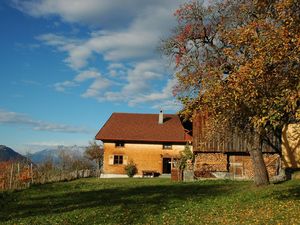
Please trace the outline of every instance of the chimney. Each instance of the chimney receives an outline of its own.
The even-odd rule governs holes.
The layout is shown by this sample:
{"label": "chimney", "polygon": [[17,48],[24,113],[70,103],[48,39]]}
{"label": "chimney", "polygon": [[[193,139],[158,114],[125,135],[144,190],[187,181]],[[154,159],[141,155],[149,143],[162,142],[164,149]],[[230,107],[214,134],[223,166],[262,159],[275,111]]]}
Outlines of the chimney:
{"label": "chimney", "polygon": [[164,111],[160,110],[158,123],[161,124],[163,124],[163,112]]}

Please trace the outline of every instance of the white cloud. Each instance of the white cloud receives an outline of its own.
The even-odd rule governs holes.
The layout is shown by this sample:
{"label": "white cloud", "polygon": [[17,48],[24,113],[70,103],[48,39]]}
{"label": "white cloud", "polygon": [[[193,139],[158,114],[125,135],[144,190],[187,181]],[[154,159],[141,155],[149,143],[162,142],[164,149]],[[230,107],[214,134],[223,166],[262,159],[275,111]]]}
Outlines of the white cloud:
{"label": "white cloud", "polygon": [[[93,97],[100,101],[106,101],[117,102],[121,101],[124,102],[128,102],[132,105],[130,102],[136,99],[142,98],[147,94],[145,93],[150,93],[153,88],[153,83],[158,80],[163,80],[163,73],[165,70],[162,62],[157,60],[147,60],[149,61],[144,61],[137,63],[130,68],[126,68],[123,64],[122,69],[127,76],[123,83],[121,83],[121,89],[114,91],[109,90],[104,92],[97,92],[91,91],[88,97]],[[107,84],[105,87],[109,86],[107,83],[114,84],[114,89],[116,86],[120,86],[120,83],[113,82],[109,80],[105,81],[106,79],[102,80],[102,85],[100,82],[97,86],[103,85]],[[121,65],[110,65],[109,68],[121,67]]]}
{"label": "white cloud", "polygon": [[80,83],[81,83],[88,80],[93,80],[93,81],[86,91],[82,94],[81,95],[82,97],[87,98],[95,98],[99,100],[102,98],[100,97],[109,86],[111,86],[112,82],[101,75],[101,73],[94,68],[90,68],[92,69],[86,70],[81,72],[75,76],[73,80],[69,81],[60,82],[55,84],[54,87],[57,91],[64,92],[68,88],[76,87],[80,85]]}
{"label": "white cloud", "polygon": [[66,81],[62,82],[59,82],[54,84],[54,87],[57,91],[62,92],[66,91],[67,88],[70,88],[78,86],[78,84],[72,81]]}
{"label": "white cloud", "polygon": [[109,71],[109,75],[112,77],[118,77],[122,78],[122,77],[126,76],[126,72],[127,68],[121,63],[111,63],[107,68]]}
{"label": "white cloud", "polygon": [[125,69],[125,66],[123,64],[119,63],[111,63],[108,67],[108,69]]}
{"label": "white cloud", "polygon": [[113,92],[109,91],[105,93],[102,99],[99,100],[104,100],[113,102],[126,101],[127,97],[122,94],[124,93],[118,92]]}
{"label": "white cloud", "polygon": [[51,33],[46,33],[48,34],[43,34],[36,37],[37,40],[41,41],[50,46],[57,47],[58,50],[61,51],[68,51],[75,47],[76,47],[76,45],[80,44],[80,41],[76,39],[68,37],[68,38],[64,36],[60,35],[53,34]]}
{"label": "white cloud", "polygon": [[26,124],[33,125],[35,124],[35,122],[26,116],[26,115],[14,112],[11,112],[0,109],[0,123],[9,123],[14,124],[12,123],[18,124],[18,123],[22,124]]}
{"label": "white cloud", "polygon": [[64,124],[52,123],[47,122],[38,120],[35,120],[24,114],[15,112],[8,111],[1,109],[0,110],[0,124],[6,124],[25,125],[30,127],[34,130],[43,131],[55,132],[72,133],[89,133],[89,131],[85,128],[81,127],[77,127]]}
{"label": "white cloud", "polygon": [[143,61],[134,65],[134,68],[128,71],[127,75],[127,79],[128,83],[124,86],[122,92],[126,95],[137,95],[138,93],[142,93],[150,89],[151,89],[151,84],[148,82],[155,80],[162,79],[163,77],[163,67],[162,63],[156,60],[150,60],[146,61]]}
{"label": "white cloud", "polygon": [[86,80],[96,78],[101,76],[100,72],[99,72],[94,69],[89,69],[91,70],[84,71],[80,73],[76,76],[74,80],[78,82],[82,82]]}
{"label": "white cloud", "polygon": [[[125,6],[124,12],[131,20],[121,26],[120,29],[113,29],[109,26],[105,27],[101,30],[93,31],[88,38],[80,40],[50,33],[38,36],[38,39],[49,45],[54,46],[61,51],[65,51],[68,55],[65,60],[72,69],[80,69],[88,65],[88,61],[94,53],[102,55],[105,60],[117,63],[121,60],[140,60],[152,58],[156,55],[156,48],[159,44],[160,39],[165,33],[169,31],[175,21],[172,15],[173,10],[178,5],[178,1],[168,1],[164,0],[158,1],[144,1],[136,0],[128,1],[131,8],[135,8],[138,10],[127,10],[124,1],[117,0],[112,3],[107,3],[109,11],[102,11],[101,6],[97,7],[99,5],[103,5],[102,1],[84,1],[84,5],[94,4],[92,8],[98,10],[99,14],[103,13],[103,16],[110,17],[110,15],[117,15],[118,4]],[[73,11],[72,7],[65,8],[67,4],[58,3],[67,1],[55,1],[51,0],[51,4],[47,1],[28,1],[31,3],[22,3],[18,1],[18,8],[22,10],[27,8],[26,12],[32,15],[47,15],[56,13],[64,18],[70,18],[62,12]],[[81,1],[73,1],[68,4],[82,5]],[[83,6],[82,11],[88,10],[89,6]],[[30,12],[33,7],[39,14]],[[52,4],[52,8],[48,10],[43,10],[40,8],[48,8]],[[79,16],[76,20],[77,22],[81,21]],[[87,14],[85,11],[81,13]],[[88,14],[92,14],[93,11]]]}
{"label": "white cloud", "polygon": [[79,84],[88,80],[93,80],[91,84],[85,92],[81,94],[81,97],[86,98],[94,98],[100,101],[106,99],[102,97],[105,92],[106,89],[111,86],[113,82],[111,80],[107,79],[101,75],[101,73],[94,68],[90,68],[90,69],[84,71],[78,72],[80,73],[76,75],[73,80],[69,81],[60,82],[55,84],[54,85],[55,90],[61,92],[65,92],[67,88],[68,89],[81,85]]}
{"label": "white cloud", "polygon": [[[158,60],[149,60],[137,63],[130,68],[123,66],[125,65],[117,64],[111,65],[107,68],[122,68],[122,70],[126,76],[122,83],[115,82],[103,76],[94,68],[83,71],[76,75],[72,81],[66,81],[53,85],[57,91],[64,91],[68,88],[79,86],[81,82],[88,80],[93,80],[91,84],[84,93],[80,94],[82,98],[93,98],[99,101],[120,102],[127,102],[129,106],[134,106],[140,103],[155,103],[172,98],[172,89],[176,82],[176,79],[169,79],[167,82],[165,87],[161,90],[154,91],[154,85],[157,80],[161,80],[162,83],[164,76],[163,74],[167,72],[163,62]],[[118,89],[114,91],[108,88]],[[121,89],[117,88],[121,85]]]}
{"label": "white cloud", "polygon": [[93,97],[98,97],[102,98],[99,96],[103,95],[104,90],[111,85],[111,81],[110,81],[107,79],[99,77],[100,78],[95,79],[94,81],[89,87],[86,91],[86,92],[81,95],[81,96],[86,98]]}
{"label": "white cloud", "polygon": [[[44,43],[66,54],[65,63],[76,72],[81,71],[73,80],[66,81],[55,84],[56,90],[61,91],[80,85],[83,81],[92,80],[91,84],[81,96],[85,98],[93,98],[99,101],[126,102],[132,106],[141,103],[147,103],[155,104],[172,98],[172,91],[169,86],[171,81],[168,82],[166,87],[158,89],[157,81],[166,83],[166,70],[163,62],[159,59],[156,50],[161,38],[167,34],[175,23],[173,12],[184,1],[176,0],[153,0],[149,1],[133,0],[118,0],[110,1],[88,0],[83,1],[79,0],[13,0],[14,7],[32,16],[41,17],[58,16],[62,21],[77,24],[87,24],[92,31],[84,38],[77,38],[51,33],[41,35],[36,38]],[[96,69],[90,69],[91,59],[104,60],[107,68],[101,68],[102,74]]]}
{"label": "white cloud", "polygon": [[58,51],[66,52],[68,55],[65,61],[72,69],[77,70],[82,68],[88,65],[88,60],[95,54],[103,55],[104,60],[109,61],[117,62],[121,60],[139,60],[147,58],[152,58],[156,50],[155,50],[159,43],[160,34],[155,30],[148,30],[145,28],[140,30],[129,30],[117,32],[101,32],[97,35],[91,35],[88,39],[79,41],[50,33],[38,36],[37,39],[50,46],[56,47]]}
{"label": "white cloud", "polygon": [[129,105],[134,106],[139,103],[144,103],[155,102],[164,101],[168,99],[172,98],[172,91],[177,82],[175,79],[172,79],[168,80],[167,84],[163,89],[161,92],[153,92],[147,95],[141,95],[129,101]]}
{"label": "white cloud", "polygon": [[149,1],[133,0],[116,0],[112,1],[106,0],[84,0],[86,1],[78,0],[11,0],[12,6],[29,15],[36,17],[40,17],[59,16],[63,22],[78,23],[94,26],[121,28],[129,21],[148,10],[154,11],[162,8],[171,9],[177,6],[180,1],[176,0],[168,1],[170,0],[153,0]]}

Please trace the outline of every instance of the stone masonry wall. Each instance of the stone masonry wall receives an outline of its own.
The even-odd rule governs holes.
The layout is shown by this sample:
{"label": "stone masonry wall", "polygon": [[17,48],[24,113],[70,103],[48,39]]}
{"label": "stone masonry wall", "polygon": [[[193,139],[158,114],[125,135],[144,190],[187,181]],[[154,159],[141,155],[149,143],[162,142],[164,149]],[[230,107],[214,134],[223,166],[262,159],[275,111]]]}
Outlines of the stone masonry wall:
{"label": "stone masonry wall", "polygon": [[[244,178],[253,179],[253,167],[250,155],[229,155],[229,160],[227,163],[227,155],[223,153],[200,153],[196,155],[194,168],[195,172],[195,176],[200,177],[214,177],[211,172],[229,172],[231,177],[236,178]],[[277,175],[279,164],[280,158],[278,154],[264,154],[264,160],[266,164],[268,172],[270,177]],[[229,171],[227,170],[227,166],[229,167]]]}

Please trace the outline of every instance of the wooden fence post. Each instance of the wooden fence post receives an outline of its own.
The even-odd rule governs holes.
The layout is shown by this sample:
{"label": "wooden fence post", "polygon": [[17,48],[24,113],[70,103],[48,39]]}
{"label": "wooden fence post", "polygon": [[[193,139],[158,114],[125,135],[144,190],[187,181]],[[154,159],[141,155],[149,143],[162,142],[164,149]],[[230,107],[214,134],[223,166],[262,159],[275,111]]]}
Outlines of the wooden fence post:
{"label": "wooden fence post", "polygon": [[10,179],[10,185],[9,186],[11,190],[12,188],[12,183],[13,169],[13,162],[11,166]]}
{"label": "wooden fence post", "polygon": [[[27,180],[27,186],[29,189],[30,185],[30,180],[29,179],[25,179]],[[28,171],[28,177],[30,177],[30,169],[29,165],[27,165]]]}
{"label": "wooden fence post", "polygon": [[30,167],[31,177],[31,181],[32,185],[34,180],[33,179],[33,166],[31,162]]}
{"label": "wooden fence post", "polygon": [[20,183],[22,183],[18,181],[20,181],[20,165],[18,162],[17,167],[17,175],[18,179],[16,180],[17,188],[19,187],[17,186],[21,186]]}

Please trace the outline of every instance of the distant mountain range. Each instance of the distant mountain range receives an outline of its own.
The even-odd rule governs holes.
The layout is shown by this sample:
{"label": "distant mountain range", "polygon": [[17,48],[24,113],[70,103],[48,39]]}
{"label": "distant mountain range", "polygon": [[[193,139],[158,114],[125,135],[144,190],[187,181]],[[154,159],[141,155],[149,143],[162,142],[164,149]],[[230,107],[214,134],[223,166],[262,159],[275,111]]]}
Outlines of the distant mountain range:
{"label": "distant mountain range", "polygon": [[28,158],[30,158],[34,163],[39,164],[44,162],[48,160],[52,160],[53,162],[53,163],[57,164],[59,161],[59,155],[57,149],[45,149],[40,151],[39,151],[32,154],[28,154]]}
{"label": "distant mountain range", "polygon": [[0,145],[0,162],[7,161],[28,161],[28,159],[24,156],[18,153],[12,149],[6,146],[2,145]]}
{"label": "distant mountain range", "polygon": [[78,145],[70,146],[59,146],[51,148],[44,149],[40,151],[31,154],[27,154],[26,157],[20,154],[14,150],[6,146],[2,145],[0,145],[0,162],[5,161],[26,161],[31,160],[33,163],[38,164],[42,163],[48,160],[51,160],[54,164],[58,164],[60,161],[60,155],[62,154],[66,154],[70,157],[74,159],[79,159],[83,157],[83,154],[85,150],[85,146],[76,146]]}
{"label": "distant mountain range", "polygon": [[83,156],[83,152],[85,151],[85,147],[81,146],[75,146],[69,146],[68,147],[64,146],[59,146],[52,148],[47,148],[43,150],[30,154],[28,154],[28,158],[30,158],[34,163],[39,164],[44,162],[48,160],[51,160],[54,164],[58,164],[60,161],[60,155],[63,154],[67,154],[69,157],[74,158],[82,158]]}

